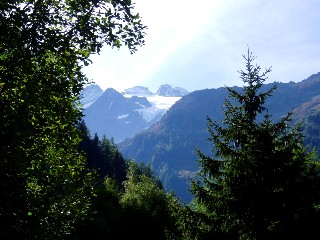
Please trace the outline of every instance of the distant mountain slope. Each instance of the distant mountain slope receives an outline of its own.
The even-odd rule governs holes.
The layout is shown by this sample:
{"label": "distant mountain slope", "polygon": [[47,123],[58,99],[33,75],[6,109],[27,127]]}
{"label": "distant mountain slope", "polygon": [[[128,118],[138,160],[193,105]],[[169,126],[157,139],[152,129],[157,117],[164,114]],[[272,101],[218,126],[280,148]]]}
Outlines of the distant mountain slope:
{"label": "distant mountain slope", "polygon": [[147,126],[147,122],[143,118],[136,110],[144,107],[150,107],[151,105],[145,97],[141,97],[125,98],[122,94],[111,88],[110,88],[105,91],[101,97],[84,110],[84,118],[85,122],[91,133],[98,133],[100,136],[105,134],[109,138],[113,138],[116,142],[120,140],[124,139],[128,136],[128,132],[134,134]]}
{"label": "distant mountain slope", "polygon": [[[220,122],[223,118],[223,104],[228,92],[225,88],[218,88],[195,91],[183,97],[172,106],[165,114],[161,120],[146,130],[137,134],[135,137],[123,141],[118,144],[119,149],[126,158],[132,158],[139,162],[151,163],[154,170],[160,177],[167,190],[173,189],[179,197],[186,201],[192,199],[188,190],[188,177],[198,170],[197,161],[197,157],[195,153],[194,146],[206,153],[210,155],[212,147],[207,140],[208,136],[206,129],[206,116],[210,116],[215,121]],[[285,115],[291,110],[296,109],[311,101],[315,101],[320,95],[320,72],[303,81],[298,83],[275,83],[265,84],[263,88],[268,89],[277,84],[277,89],[271,97],[270,96],[265,105],[268,109],[268,113],[276,120]],[[238,87],[234,87],[239,91],[242,89]]]}
{"label": "distant mountain slope", "polygon": [[137,134],[134,138],[125,140],[118,145],[120,150],[125,157],[134,159],[139,162],[145,162],[150,163],[157,174],[158,174],[167,190],[172,189],[182,198],[187,199],[190,197],[186,189],[188,185],[186,178],[196,170],[195,161],[197,157],[194,150],[194,146],[201,146],[203,150],[210,151],[210,147],[207,143],[206,139],[208,136],[205,129],[206,125],[205,121],[207,114],[216,116],[221,119],[221,110],[211,104],[215,102],[221,106],[227,93],[226,89],[221,88],[214,91],[208,90],[195,91],[183,97],[170,108],[159,122],[155,124],[148,129]]}

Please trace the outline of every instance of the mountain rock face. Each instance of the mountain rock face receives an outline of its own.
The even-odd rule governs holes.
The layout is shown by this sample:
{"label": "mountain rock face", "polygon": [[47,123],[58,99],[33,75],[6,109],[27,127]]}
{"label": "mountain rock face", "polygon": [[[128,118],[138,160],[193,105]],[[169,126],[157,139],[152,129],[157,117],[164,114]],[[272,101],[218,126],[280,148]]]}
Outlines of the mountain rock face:
{"label": "mountain rock face", "polygon": [[165,84],[166,85],[161,85],[159,89],[157,90],[156,94],[160,96],[171,97],[181,97],[187,95],[188,93],[185,89],[178,87],[173,88],[171,85]]}
{"label": "mountain rock face", "polygon": [[[151,126],[146,130],[137,134],[133,137],[120,142],[118,145],[120,151],[125,158],[135,159],[138,162],[150,163],[155,173],[159,176],[167,191],[173,190],[180,199],[185,202],[189,202],[192,196],[189,191],[189,178],[193,176],[199,170],[195,148],[199,149],[207,155],[212,156],[213,145],[206,139],[210,136],[206,129],[207,125],[206,116],[219,123],[224,118],[223,103],[228,94],[227,88],[219,88],[217,89],[207,89],[192,92],[184,96],[171,107],[163,116],[161,120]],[[304,117],[307,117],[306,113],[313,112],[319,109],[320,89],[320,72],[298,83],[280,83],[276,82],[263,85],[262,91],[269,89],[276,84],[277,87],[272,96],[268,98],[265,106],[274,121],[278,120],[289,112],[293,110],[293,123],[297,123],[303,121]],[[241,87],[233,87],[236,91],[242,91]]]}
{"label": "mountain rock face", "polygon": [[83,108],[87,108],[88,107],[94,102],[102,95],[104,91],[97,85],[95,84],[94,84],[87,86],[81,93],[81,103],[83,104]]}
{"label": "mountain rock face", "polygon": [[97,133],[101,137],[104,135],[109,138],[114,138],[115,142],[117,142],[128,137],[128,133],[134,134],[140,131],[148,126],[147,123],[140,114],[136,110],[151,106],[150,102],[144,97],[139,97],[125,98],[122,94],[111,88],[108,88],[97,100],[84,110],[84,119],[87,126],[91,133]]}
{"label": "mountain rock face", "polygon": [[[149,91],[147,88],[140,86],[129,88],[120,93],[114,89],[110,88],[107,89],[96,99],[96,86],[90,86],[85,88],[82,95],[87,97],[82,99],[82,103],[87,106],[84,110],[84,120],[88,128],[92,134],[96,133],[101,138],[104,134],[108,139],[113,138],[116,144],[117,143],[127,138],[133,137],[137,133],[147,128],[159,120],[172,105],[182,97],[173,96],[169,94],[166,97],[158,95]],[[95,94],[90,98],[89,93]],[[94,99],[96,101],[88,101]]]}
{"label": "mountain rock face", "polygon": [[136,86],[131,88],[125,89],[122,93],[123,95],[136,96],[151,96],[156,95],[150,91],[149,90],[148,88],[140,86]]}

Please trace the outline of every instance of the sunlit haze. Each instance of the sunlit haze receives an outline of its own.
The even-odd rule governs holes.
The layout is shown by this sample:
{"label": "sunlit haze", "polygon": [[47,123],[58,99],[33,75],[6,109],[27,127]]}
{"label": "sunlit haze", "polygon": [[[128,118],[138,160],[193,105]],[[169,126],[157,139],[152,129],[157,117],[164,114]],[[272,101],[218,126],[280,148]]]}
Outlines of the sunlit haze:
{"label": "sunlit haze", "polygon": [[189,0],[159,1],[138,0],[135,6],[135,12],[139,12],[143,24],[147,26],[145,41],[145,45],[138,48],[137,52],[131,55],[128,49],[124,46],[119,50],[106,46],[99,55],[92,56],[93,64],[83,70],[89,79],[94,81],[103,89],[110,87],[119,90],[135,86],[145,86],[151,91],[156,91],[162,84],[169,84],[174,87],[182,87],[189,91],[226,86],[242,85],[238,71],[244,69],[245,63],[242,55],[247,53],[248,47],[257,58],[255,62],[263,68],[273,67],[267,82],[280,81],[278,82],[300,81],[315,73],[320,72],[320,0],[203,0],[193,1]]}

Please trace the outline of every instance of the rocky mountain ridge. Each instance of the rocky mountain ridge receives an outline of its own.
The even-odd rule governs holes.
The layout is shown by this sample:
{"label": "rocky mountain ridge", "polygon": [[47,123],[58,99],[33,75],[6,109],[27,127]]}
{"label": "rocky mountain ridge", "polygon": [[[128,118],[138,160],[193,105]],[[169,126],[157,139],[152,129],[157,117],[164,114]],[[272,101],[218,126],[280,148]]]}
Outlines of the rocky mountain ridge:
{"label": "rocky mountain ridge", "polygon": [[104,91],[96,84],[92,84],[88,86],[84,88],[84,89],[81,93],[81,101],[80,101],[83,106],[81,107],[85,108],[89,107],[92,103],[96,101],[103,93]]}
{"label": "rocky mountain ridge", "polygon": [[[187,91],[181,88],[173,88],[169,85],[161,85],[156,93],[153,93],[146,88],[141,86],[132,87],[120,92],[112,88],[108,88],[103,92],[99,91],[99,86],[95,85],[91,85],[84,89],[82,93],[83,98],[80,100],[84,106],[84,120],[88,128],[92,134],[97,133],[100,138],[104,135],[108,138],[113,138],[115,142],[119,142],[127,138],[132,137],[137,133],[147,128],[160,119],[170,107],[184,95],[189,93]],[[156,94],[158,93],[163,95]]]}

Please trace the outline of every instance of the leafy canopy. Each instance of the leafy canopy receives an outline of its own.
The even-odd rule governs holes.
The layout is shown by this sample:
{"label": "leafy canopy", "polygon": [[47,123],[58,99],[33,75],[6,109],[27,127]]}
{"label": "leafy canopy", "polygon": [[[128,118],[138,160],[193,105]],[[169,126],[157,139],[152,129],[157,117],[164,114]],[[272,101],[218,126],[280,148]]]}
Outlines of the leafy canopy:
{"label": "leafy canopy", "polygon": [[92,0],[46,0],[0,1],[0,74],[0,171],[2,197],[0,202],[1,238],[8,239],[59,239],[71,234],[77,221],[86,216],[90,206],[90,199],[93,195],[91,174],[86,167],[86,160],[77,149],[81,139],[77,125],[83,115],[77,104],[80,92],[87,81],[81,69],[90,63],[90,54],[99,53],[104,44],[113,47],[127,46],[132,54],[144,43],[145,27],[140,23],[139,15],[133,13],[133,3],[129,0],[122,1]]}

